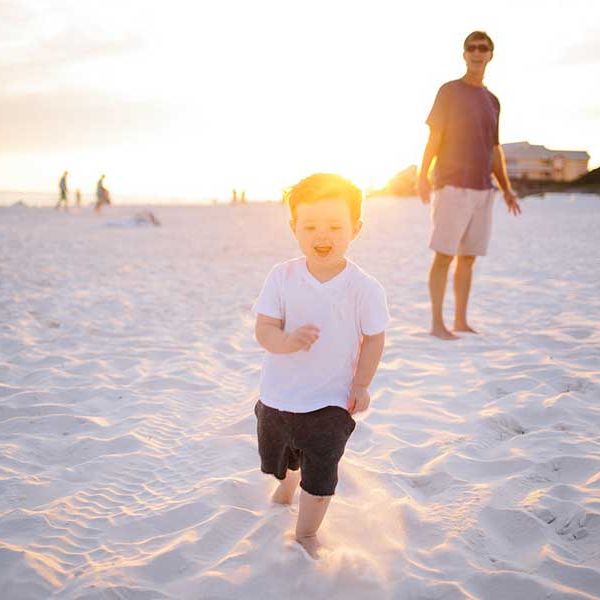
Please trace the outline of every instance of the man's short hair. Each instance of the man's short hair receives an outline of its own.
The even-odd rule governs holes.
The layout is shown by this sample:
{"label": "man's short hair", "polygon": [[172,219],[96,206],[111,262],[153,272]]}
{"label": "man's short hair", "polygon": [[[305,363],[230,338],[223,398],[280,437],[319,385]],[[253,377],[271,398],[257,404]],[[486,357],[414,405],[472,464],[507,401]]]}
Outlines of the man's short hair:
{"label": "man's short hair", "polygon": [[486,32],[482,31],[472,31],[465,39],[463,45],[463,49],[466,50],[468,45],[472,42],[478,40],[486,40],[490,46],[491,51],[495,50],[494,49],[494,44],[490,36]]}
{"label": "man's short hair", "polygon": [[352,223],[359,221],[361,217],[362,199],[362,191],[350,181],[336,174],[324,173],[317,173],[307,177],[286,191],[285,198],[290,208],[292,220],[296,221],[296,208],[301,203],[311,204],[323,199],[343,199],[349,207]]}

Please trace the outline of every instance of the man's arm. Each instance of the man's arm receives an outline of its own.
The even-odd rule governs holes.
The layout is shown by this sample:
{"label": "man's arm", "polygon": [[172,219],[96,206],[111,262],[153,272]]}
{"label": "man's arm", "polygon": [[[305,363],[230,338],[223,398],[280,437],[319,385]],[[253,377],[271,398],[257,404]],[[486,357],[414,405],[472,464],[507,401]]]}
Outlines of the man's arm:
{"label": "man's arm", "polygon": [[521,209],[516,194],[512,189],[510,181],[507,174],[506,163],[502,147],[498,144],[493,147],[492,162],[492,171],[503,193],[505,202],[510,213],[517,215],[521,213]]}
{"label": "man's arm", "polygon": [[296,352],[300,350],[309,350],[312,345],[319,337],[319,329],[313,325],[304,325],[291,332],[287,333],[283,331],[283,324],[282,320],[258,314],[255,327],[255,336],[260,345],[269,352],[276,354],[283,354]]}
{"label": "man's arm", "polygon": [[435,129],[430,127],[430,131],[427,143],[423,155],[421,164],[420,175],[418,184],[419,194],[423,203],[429,203],[430,200],[431,186],[429,182],[428,175],[431,164],[434,158],[438,155],[442,137],[442,133],[440,129]]}
{"label": "man's arm", "polygon": [[386,333],[382,332],[378,334],[370,336],[363,336],[357,366],[351,387],[347,403],[348,411],[352,414],[356,412],[363,411],[368,408],[370,401],[370,397],[368,388],[374,376],[380,361],[383,351]]}

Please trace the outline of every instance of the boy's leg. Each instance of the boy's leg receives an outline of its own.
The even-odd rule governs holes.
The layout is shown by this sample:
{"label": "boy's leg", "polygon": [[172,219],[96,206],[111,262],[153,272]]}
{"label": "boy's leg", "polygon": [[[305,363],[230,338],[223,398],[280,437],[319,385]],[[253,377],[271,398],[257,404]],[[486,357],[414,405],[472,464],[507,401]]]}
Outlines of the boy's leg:
{"label": "boy's leg", "polygon": [[459,338],[450,332],[446,327],[443,320],[443,303],[449,266],[454,257],[436,251],[430,270],[429,277],[429,287],[431,303],[432,319],[431,335],[438,337],[445,340],[454,340]]}
{"label": "boy's leg", "polygon": [[299,464],[299,453],[289,446],[290,422],[290,414],[270,407],[258,400],[254,408],[257,419],[257,433],[259,454],[261,459],[261,471],[275,476],[280,483],[270,499],[274,502],[280,504],[290,504],[293,499],[294,493],[300,479]]}
{"label": "boy's leg", "polygon": [[300,479],[300,470],[295,471],[288,469],[284,480],[279,480],[279,485],[273,494],[271,499],[274,503],[283,504],[291,504],[294,496],[295,491]]}
{"label": "boy's leg", "polygon": [[321,546],[317,537],[317,533],[326,513],[338,482],[338,464],[344,453],[345,446],[356,425],[354,420],[346,409],[336,406],[328,406],[321,409],[298,416],[295,440],[295,446],[301,450],[301,490],[299,504],[299,511],[295,534],[296,539],[313,558],[318,559]]}
{"label": "boy's leg", "polygon": [[331,500],[331,496],[315,496],[310,494],[304,490],[300,491],[299,512],[295,536],[297,541],[302,545],[312,558],[318,558],[321,545],[317,537],[317,532],[323,520]]}
{"label": "boy's leg", "polygon": [[476,256],[458,256],[456,269],[454,279],[455,307],[455,311],[454,330],[473,333],[478,333],[470,327],[467,322],[467,309],[471,285],[473,266]]}

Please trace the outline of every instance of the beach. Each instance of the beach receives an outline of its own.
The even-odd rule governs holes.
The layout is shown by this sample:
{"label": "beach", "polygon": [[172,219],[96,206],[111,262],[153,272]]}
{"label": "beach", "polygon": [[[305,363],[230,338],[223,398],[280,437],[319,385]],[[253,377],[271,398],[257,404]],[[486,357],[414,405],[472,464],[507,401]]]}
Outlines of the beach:
{"label": "beach", "polygon": [[[321,531],[327,551],[319,562],[310,560],[292,539],[297,507],[274,506],[268,501],[276,482],[259,471],[254,412],[263,351],[254,339],[253,303],[272,265],[299,255],[283,204],[271,203],[226,206],[151,207],[162,226],[133,223],[134,207],[108,208],[98,217],[88,208],[66,212],[20,206],[0,209],[0,599],[224,599],[583,600],[600,596],[600,196],[559,194],[524,200],[522,217],[514,218],[497,200],[490,254],[477,262],[470,308],[470,323],[481,332],[447,343],[429,336],[429,301],[427,288],[429,212],[417,199],[378,198],[365,203],[365,225],[348,256],[385,285],[391,316],[383,359],[371,389],[371,408],[360,416],[340,466],[340,483]],[[450,282],[445,305],[449,317],[453,306]]]}

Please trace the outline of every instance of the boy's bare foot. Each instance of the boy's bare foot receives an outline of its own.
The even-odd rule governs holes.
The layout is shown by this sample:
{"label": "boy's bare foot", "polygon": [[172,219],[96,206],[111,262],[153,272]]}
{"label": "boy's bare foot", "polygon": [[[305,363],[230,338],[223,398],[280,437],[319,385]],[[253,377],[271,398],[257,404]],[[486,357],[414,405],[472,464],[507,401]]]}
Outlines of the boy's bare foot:
{"label": "boy's bare foot", "polygon": [[316,535],[310,536],[296,537],[296,541],[300,544],[309,555],[312,559],[317,560],[321,558],[320,554],[323,547],[319,541]]}
{"label": "boy's bare foot", "polygon": [[277,504],[288,505],[292,503],[293,499],[293,492],[291,495],[288,490],[282,489],[281,483],[273,494],[271,498],[272,502]]}
{"label": "boy's bare foot", "polygon": [[455,335],[444,327],[433,327],[430,332],[430,336],[431,335],[443,340],[457,340],[461,338]]}
{"label": "boy's bare foot", "polygon": [[311,558],[316,559],[320,558],[320,553],[321,545],[317,537],[317,532],[321,524],[329,506],[332,496],[316,496],[309,493],[303,489],[300,494],[298,520],[296,525],[295,536],[296,541],[302,545]]}
{"label": "boy's bare foot", "polygon": [[454,327],[453,328],[454,331],[465,332],[469,333],[478,334],[478,331],[475,330],[465,323],[457,324],[455,323]]}
{"label": "boy's bare foot", "polygon": [[272,502],[279,504],[288,505],[292,503],[297,485],[300,478],[300,471],[288,471],[285,479],[281,481],[273,494],[271,498]]}

